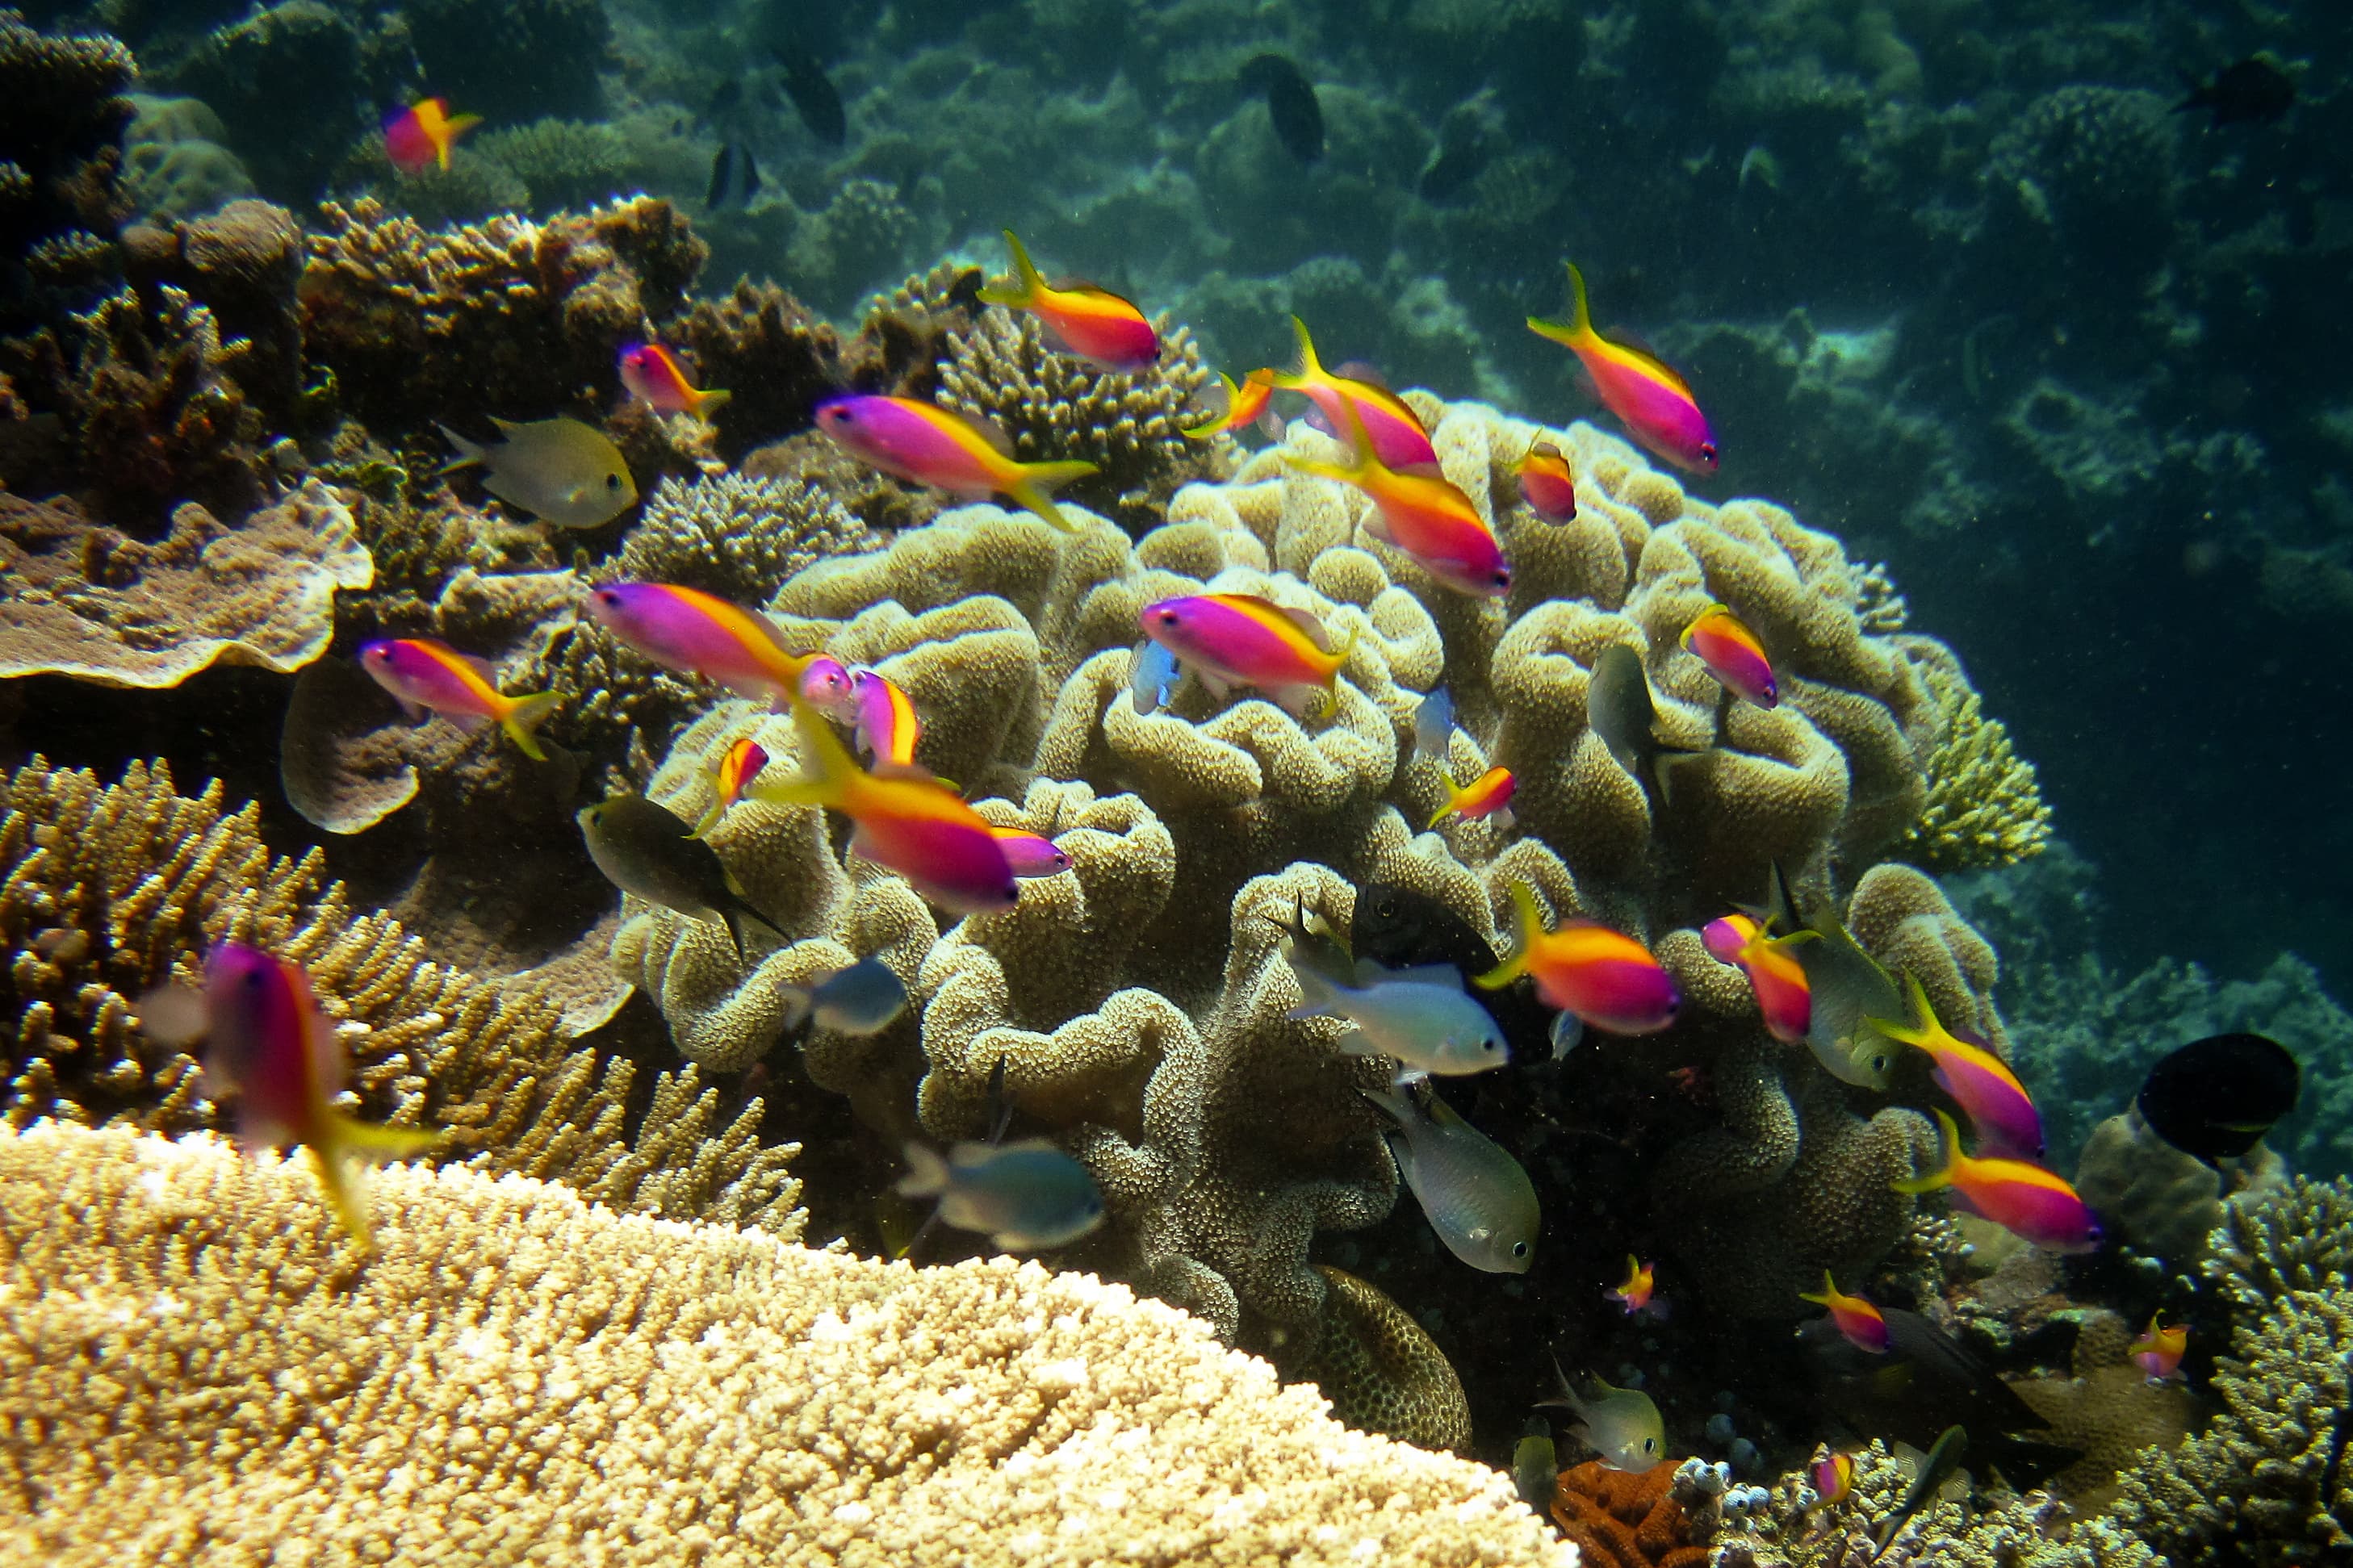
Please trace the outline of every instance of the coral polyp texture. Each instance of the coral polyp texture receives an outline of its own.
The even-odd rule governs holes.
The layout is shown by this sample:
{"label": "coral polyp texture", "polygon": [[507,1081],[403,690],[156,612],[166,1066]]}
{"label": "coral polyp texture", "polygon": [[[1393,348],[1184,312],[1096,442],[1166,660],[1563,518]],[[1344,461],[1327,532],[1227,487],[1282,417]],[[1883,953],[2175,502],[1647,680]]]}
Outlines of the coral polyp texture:
{"label": "coral polyp texture", "polygon": [[[54,1128],[0,1137],[0,1298],[11,1301],[0,1371],[0,1539],[8,1552],[78,1566],[142,1552],[269,1552],[297,1539],[331,1556],[476,1564],[567,1556],[624,1563],[859,1562],[1015,1563],[1062,1559],[1074,1541],[1128,1563],[1568,1565],[1575,1560],[1487,1467],[1356,1433],[1329,1419],[1313,1389],[1282,1387],[1266,1364],[1219,1347],[1199,1324],[1115,1285],[1004,1260],[921,1270],[816,1251],[727,1227],[617,1215],[554,1185],[399,1166],[373,1176],[378,1249],[364,1265],[341,1238],[301,1165],[243,1160],[217,1142]],[[99,1346],[112,1376],[93,1380],[86,1357]],[[205,1365],[204,1397],[190,1398],[190,1365]]]}

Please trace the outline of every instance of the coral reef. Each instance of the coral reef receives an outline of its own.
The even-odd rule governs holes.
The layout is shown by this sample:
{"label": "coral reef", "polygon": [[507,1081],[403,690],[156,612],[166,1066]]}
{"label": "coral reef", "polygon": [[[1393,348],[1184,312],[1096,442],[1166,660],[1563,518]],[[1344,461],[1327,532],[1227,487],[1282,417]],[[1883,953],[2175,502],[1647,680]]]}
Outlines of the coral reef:
{"label": "coral reef", "polygon": [[873,549],[880,541],[827,492],[798,481],[749,478],[733,474],[683,483],[669,478],[653,491],[609,567],[617,578],[685,584],[738,602],[765,603],[793,574],[819,560]]}
{"label": "coral reef", "polygon": [[1664,1462],[1639,1474],[1614,1469],[1596,1459],[1560,1471],[1551,1506],[1551,1517],[1580,1552],[1580,1561],[1602,1568],[1698,1568],[1713,1557],[1704,1534],[1692,1531],[1683,1506],[1672,1494],[1676,1466]]}
{"label": "coral reef", "polygon": [[1316,1265],[1326,1286],[1321,1340],[1305,1357],[1282,1366],[1289,1380],[1314,1384],[1332,1404],[1335,1417],[1348,1426],[1434,1450],[1466,1451],[1472,1436],[1470,1414],[1457,1373],[1427,1333],[1393,1300],[1368,1283],[1330,1265]]}
{"label": "coral reef", "polygon": [[1981,701],[1944,645],[1923,638],[1914,663],[1942,716],[1941,730],[1924,762],[1928,795],[1904,853],[1933,870],[1963,870],[2008,865],[2040,853],[2050,837],[2051,813],[2040,795],[2033,765],[2017,755],[2002,721],[1983,715]]}
{"label": "coral reef", "polygon": [[[1195,1322],[1096,1280],[1002,1261],[922,1270],[818,1253],[720,1226],[667,1226],[597,1210],[559,1188],[403,1166],[376,1173],[377,1255],[358,1268],[295,1166],[245,1162],[216,1144],[58,1129],[0,1137],[1,1288],[29,1303],[5,1330],[7,1547],[74,1565],[118,1557],[132,1541],[264,1550],[298,1536],[332,1552],[425,1562],[512,1562],[553,1550],[622,1563],[672,1561],[684,1542],[714,1564],[822,1557],[1012,1563],[1068,1539],[1117,1540],[1125,1562],[1453,1564],[1569,1563],[1495,1471],[1339,1427],[1311,1391],[1282,1388],[1265,1365],[1219,1347]],[[91,1380],[84,1351],[96,1344],[116,1375]],[[68,1278],[110,1282],[85,1291],[37,1289]],[[186,1368],[198,1363],[209,1393],[193,1398]]]}
{"label": "coral reef", "polygon": [[14,330],[48,314],[61,294],[68,304],[111,271],[111,240],[131,208],[122,187],[121,133],[135,112],[126,92],[138,69],[130,49],[105,33],[58,37],[32,28],[17,10],[0,10],[0,145],[7,149],[0,167],[0,256],[10,263],[0,273],[0,328]]}

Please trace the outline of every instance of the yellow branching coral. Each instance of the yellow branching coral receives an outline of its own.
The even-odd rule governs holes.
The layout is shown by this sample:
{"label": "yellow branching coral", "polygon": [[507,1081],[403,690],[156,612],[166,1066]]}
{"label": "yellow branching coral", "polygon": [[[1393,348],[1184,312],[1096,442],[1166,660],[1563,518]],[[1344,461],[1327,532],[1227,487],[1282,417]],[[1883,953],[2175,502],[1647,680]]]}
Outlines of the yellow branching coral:
{"label": "yellow branching coral", "polygon": [[2041,853],[2051,834],[2051,814],[2040,794],[2033,764],[2017,754],[2002,721],[1984,715],[1979,698],[1948,649],[1926,638],[1902,638],[1943,717],[1939,736],[1923,761],[1927,785],[1926,802],[1902,853],[1929,869],[1972,869],[2009,865]]}
{"label": "yellow branching coral", "polygon": [[1281,1387],[1266,1363],[1220,1348],[1199,1324],[1117,1286],[1004,1260],[924,1270],[808,1250],[758,1234],[611,1215],[558,1186],[402,1166],[377,1173],[378,1253],[356,1268],[299,1165],[241,1161],[216,1143],[50,1127],[0,1140],[0,1556],[79,1568],[123,1561],[244,1560],[301,1551],[323,1562],[782,1564],[1057,1565],[1118,1560],[1137,1568],[1257,1563],[1568,1567],[1575,1560],[1492,1468],[1343,1428],[1312,1389]]}

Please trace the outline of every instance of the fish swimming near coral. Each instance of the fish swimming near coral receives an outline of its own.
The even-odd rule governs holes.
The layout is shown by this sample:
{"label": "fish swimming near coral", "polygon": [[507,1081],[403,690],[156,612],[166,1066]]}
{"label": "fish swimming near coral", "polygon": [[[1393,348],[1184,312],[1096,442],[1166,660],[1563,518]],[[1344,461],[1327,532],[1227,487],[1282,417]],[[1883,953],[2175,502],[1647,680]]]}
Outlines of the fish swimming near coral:
{"label": "fish swimming near coral", "polygon": [[[1394,969],[1437,963],[1450,964],[1466,976],[1487,973],[1497,965],[1498,958],[1488,940],[1452,909],[1427,894],[1396,883],[1371,881],[1357,886],[1346,940],[1349,950]],[[1551,1018],[1534,995],[1532,985],[1516,984],[1499,990],[1470,993],[1496,1019],[1516,1059],[1541,1058]]]}
{"label": "fish swimming near coral", "polygon": [[729,744],[712,771],[714,803],[695,824],[690,836],[700,840],[707,837],[765,766],[770,755],[754,741],[747,736],[739,737]]}
{"label": "fish swimming near coral", "polygon": [[1451,737],[1455,728],[1454,706],[1450,693],[1442,683],[1422,697],[1415,710],[1414,742],[1411,761],[1435,763],[1442,769],[1450,759]]}
{"label": "fish swimming near coral", "polygon": [[1290,469],[1345,483],[1363,492],[1373,503],[1372,513],[1363,525],[1366,533],[1403,553],[1446,585],[1469,595],[1493,597],[1508,593],[1512,579],[1501,545],[1465,492],[1438,472],[1420,469],[1398,470],[1382,462],[1355,403],[1344,401],[1342,408],[1354,447],[1349,461],[1335,464],[1287,456],[1284,460]]}
{"label": "fish swimming near coral", "polygon": [[2188,1347],[2189,1331],[2185,1325],[2163,1325],[2160,1314],[2153,1315],[2144,1334],[2128,1348],[2127,1357],[2142,1369],[2149,1384],[2160,1384],[2179,1377],[2179,1368]]}
{"label": "fish swimming near coral", "polygon": [[849,677],[838,662],[823,655],[795,653],[786,647],[777,626],[764,615],[703,591],[679,584],[618,581],[592,588],[585,606],[590,618],[634,651],[678,673],[712,680],[740,694],[784,711],[796,700],[838,705]]}
{"label": "fish swimming near coral", "polygon": [[1558,1397],[1539,1402],[1542,1405],[1569,1408],[1577,1419],[1571,1430],[1594,1449],[1605,1468],[1636,1474],[1651,1469],[1665,1458],[1663,1421],[1655,1403],[1640,1390],[1618,1388],[1597,1377],[1592,1380],[1599,1392],[1590,1395],[1580,1394],[1555,1363],[1555,1373],[1562,1392]]}
{"label": "fish swimming near coral", "polygon": [[1568,459],[1553,441],[1541,437],[1533,441],[1528,450],[1512,468],[1523,500],[1538,518],[1548,523],[1564,524],[1574,520],[1577,514],[1574,473]]}
{"label": "fish swimming near coral", "polygon": [[839,91],[812,50],[788,40],[771,37],[770,51],[782,69],[781,88],[811,133],[828,145],[839,146],[845,144],[849,130],[846,110]]}
{"label": "fish swimming near coral", "polygon": [[1161,349],[1158,335],[1148,319],[1132,302],[1111,291],[1089,284],[1048,285],[1012,230],[1004,231],[1016,272],[1011,282],[983,288],[979,300],[1035,316],[1050,345],[1110,373],[1132,373],[1155,363]]}
{"label": "fish swimming near coral", "polygon": [[[1354,1026],[1337,1040],[1337,1049],[1349,1056],[1385,1056],[1398,1060],[1409,1073],[1457,1076],[1481,1072],[1503,1066],[1510,1058],[1507,1045],[1493,1017],[1463,990],[1461,973],[1451,965],[1428,965],[1393,972],[1369,958],[1356,959],[1350,972],[1336,976],[1317,963],[1293,958],[1292,964],[1303,1001],[1287,1016],[1292,1018],[1336,1017]],[[1286,943],[1286,957],[1293,957],[1293,944]]]}
{"label": "fish swimming near coral", "polygon": [[1796,1331],[1797,1342],[1824,1415],[1867,1435],[1926,1447],[1949,1425],[1965,1425],[1978,1448],[1999,1463],[2014,1485],[2029,1488],[2083,1457],[2081,1448],[2016,1435],[2043,1431],[2049,1423],[2003,1380],[2000,1368],[1916,1312],[1888,1306],[1880,1310],[1890,1336],[1886,1352],[1865,1352],[1850,1341],[1829,1314],[1809,1320]]}
{"label": "fish swimming near coral", "polygon": [[560,417],[523,424],[491,419],[503,439],[488,445],[471,442],[442,425],[442,434],[459,455],[440,470],[443,474],[480,465],[483,471],[483,488],[493,496],[558,527],[578,530],[600,527],[635,504],[638,494],[628,465],[618,449],[599,430],[574,419]]}
{"label": "fish swimming near coral", "polygon": [[430,96],[389,117],[383,125],[383,143],[387,157],[402,174],[414,176],[431,167],[445,173],[450,169],[450,152],[459,137],[482,122],[478,114],[448,115],[447,100]]}
{"label": "fish swimming near coral", "polygon": [[914,748],[921,736],[921,723],[911,700],[902,689],[875,669],[861,668],[849,673],[855,701],[854,740],[876,773],[928,777],[932,775],[913,759]]}
{"label": "fish swimming near coral", "polygon": [[1771,867],[1765,926],[1788,936],[1801,931],[1813,931],[1816,940],[1785,949],[1802,967],[1810,996],[1807,1042],[1819,1063],[1834,1077],[1860,1088],[1884,1089],[1892,1079],[1896,1055],[1894,1046],[1869,1020],[1897,1016],[1904,1006],[1903,996],[1886,970],[1857,942],[1830,903],[1800,908],[1780,865]]}
{"label": "fish swimming near coral", "polygon": [[1603,337],[1592,327],[1584,279],[1574,263],[1567,264],[1571,311],[1566,319],[1527,318],[1527,327],[1536,334],[1560,343],[1576,353],[1592,381],[1596,395],[1641,447],[1678,468],[1704,474],[1715,472],[1720,454],[1711,428],[1686,381],[1652,353]]}
{"label": "fish swimming near coral", "polygon": [[2009,1158],[1972,1156],[1961,1150],[1959,1130],[1950,1115],[1938,1108],[1934,1112],[1942,1134],[1943,1159],[1938,1166],[1915,1177],[1890,1184],[1896,1192],[1915,1194],[1949,1187],[1963,1208],[1991,1221],[2034,1246],[2063,1253],[2088,1253],[2098,1249],[2103,1237],[2097,1221],[2073,1187],[2062,1177],[2038,1165]]}
{"label": "fish swimming near coral", "polygon": [[1811,990],[1802,966],[1791,951],[1799,943],[1819,940],[1812,931],[1799,931],[1778,938],[1767,934],[1754,917],[1742,911],[1711,921],[1702,931],[1702,942],[1707,952],[1720,962],[1740,967],[1748,980],[1767,1030],[1777,1039],[1793,1043],[1806,1038],[1811,1024]]}
{"label": "fish swimming near coral", "polygon": [[1813,1464],[1810,1473],[1819,1505],[1833,1506],[1845,1500],[1852,1493],[1856,1474],[1856,1462],[1851,1453],[1834,1451]]}
{"label": "fish swimming near coral", "polygon": [[1869,1354],[1884,1354],[1892,1342],[1885,1318],[1875,1305],[1861,1295],[1851,1295],[1839,1291],[1830,1270],[1825,1269],[1822,1293],[1799,1292],[1801,1300],[1826,1307],[1831,1322],[1850,1343]]}
{"label": "fish swimming near coral", "polygon": [[2277,1042],[2260,1035],[2234,1033],[2205,1037],[2170,1052],[2151,1068],[2135,1101],[2144,1121],[2166,1142],[2208,1163],[2247,1155],[2271,1127],[2295,1109],[2300,1095],[2301,1068],[2294,1057]]}
{"label": "fish swimming near coral", "polygon": [[1634,939],[1595,921],[1572,918],[1547,931],[1532,889],[1524,882],[1513,881],[1508,890],[1518,917],[1519,939],[1514,952],[1495,968],[1474,978],[1482,989],[1498,989],[1525,973],[1533,976],[1539,998],[1550,1006],[1609,1033],[1623,1035],[1652,1034],[1672,1026],[1683,1000],[1676,984],[1648,949]]}
{"label": "fish swimming near coral", "polygon": [[1698,658],[1722,687],[1759,708],[1769,710],[1778,705],[1778,679],[1757,636],[1725,605],[1715,603],[1694,618],[1680,637],[1680,646]]}
{"label": "fish swimming near coral", "polygon": [[1339,679],[1356,643],[1355,625],[1336,646],[1320,619],[1307,610],[1288,608],[1255,595],[1204,594],[1161,600],[1143,606],[1139,619],[1145,637],[1166,649],[1220,702],[1235,686],[1251,686],[1297,718],[1337,709]]}
{"label": "fish swimming near coral", "polygon": [[1181,434],[1191,439],[1206,440],[1220,434],[1229,434],[1260,419],[1267,410],[1273,389],[1273,370],[1253,370],[1240,385],[1222,372],[1219,373],[1219,386],[1208,395],[1210,416],[1202,423],[1184,427]]}
{"label": "fish swimming near coral", "polygon": [[746,207],[763,188],[763,180],[755,159],[748,145],[731,140],[723,142],[714,154],[704,204],[712,212]]}
{"label": "fish swimming near coral", "polygon": [[1291,319],[1297,344],[1297,356],[1289,371],[1262,371],[1274,389],[1302,394],[1314,405],[1316,426],[1336,440],[1349,441],[1354,426],[1351,419],[1360,420],[1369,438],[1373,456],[1385,467],[1408,474],[1439,472],[1439,461],[1430,436],[1410,406],[1380,383],[1328,370],[1320,362],[1304,321],[1295,315]]}
{"label": "fish swimming near coral", "polygon": [[1097,465],[1084,460],[1019,462],[981,426],[935,405],[911,398],[854,394],[831,397],[816,405],[815,424],[849,454],[894,477],[973,499],[1002,494],[1062,532],[1077,531],[1049,498],[1054,488],[1098,471]]}
{"label": "fish swimming near coral", "polygon": [[1513,1468],[1514,1488],[1522,1500],[1541,1516],[1547,1516],[1558,1485],[1558,1464],[1556,1445],[1548,1424],[1542,1416],[1531,1416],[1526,1433],[1514,1447]]}
{"label": "fish swimming near coral", "polygon": [[819,1029],[849,1036],[869,1036],[882,1030],[905,1009],[909,997],[905,984],[879,956],[871,955],[829,974],[809,985],[781,984],[776,988],[785,1010],[784,1028],[790,1030],[807,1018]]}
{"label": "fish swimming near coral", "polygon": [[1079,1161],[1044,1139],[1001,1143],[959,1142],[944,1155],[916,1142],[904,1146],[911,1171],[895,1188],[906,1197],[938,1196],[940,1219],[955,1227],[988,1235],[995,1245],[1007,1251],[1050,1248],[1075,1241],[1101,1225],[1106,1213],[1101,1192]]}
{"label": "fish swimming near coral", "polygon": [[1607,1299],[1617,1301],[1629,1317],[1643,1313],[1653,1308],[1655,1294],[1655,1265],[1642,1263],[1635,1255],[1629,1254],[1628,1258],[1628,1277],[1620,1285],[1604,1293]]}
{"label": "fish swimming near coral", "polygon": [[1519,1274],[1528,1270],[1541,1223],[1538,1197],[1525,1170],[1510,1152],[1470,1125],[1424,1082],[1392,1091],[1358,1090],[1395,1124],[1383,1134],[1404,1181],[1416,1196],[1440,1241],[1461,1260],[1482,1271]]}
{"label": "fish swimming near coral", "polygon": [[620,350],[618,377],[628,393],[664,415],[687,414],[704,420],[732,398],[732,393],[723,389],[698,390],[681,364],[669,349],[659,343],[631,343]]}
{"label": "fish swimming near coral", "polygon": [[1445,780],[1447,800],[1426,825],[1433,829],[1449,816],[1459,816],[1465,819],[1486,819],[1498,830],[1509,830],[1515,823],[1509,804],[1515,792],[1516,781],[1509,769],[1497,764],[1467,784],[1455,784],[1451,778]]}
{"label": "fish swimming near coral", "polygon": [[1957,1036],[1943,1027],[1917,976],[1906,975],[1911,1012],[1907,1022],[1871,1019],[1870,1023],[1887,1037],[1919,1048],[1935,1061],[1934,1081],[1965,1111],[1978,1139],[1980,1151],[2022,1161],[2040,1160],[2045,1149],[2042,1118],[2030,1095],[2005,1062],[1979,1041]]}
{"label": "fish swimming near coral", "polygon": [[1294,62],[1280,54],[1265,53],[1253,57],[1240,71],[1240,83],[1248,90],[1264,95],[1276,137],[1286,151],[1302,164],[1313,164],[1324,157],[1325,140],[1324,116],[1314,89]]}
{"label": "fish swimming near coral", "polygon": [[562,696],[553,692],[512,696],[497,689],[495,670],[486,662],[429,637],[375,640],[361,647],[358,656],[362,668],[400,703],[413,720],[429,710],[470,731],[488,723],[498,723],[526,756],[540,763],[548,759],[533,731],[558,708]]}
{"label": "fish swimming near coral", "polygon": [[1669,798],[1671,769],[1704,753],[1662,742],[1656,735],[1656,708],[1640,653],[1624,644],[1612,644],[1597,657],[1588,679],[1587,694],[1588,723],[1620,767],[1646,789],[1656,789],[1662,804]]}
{"label": "fish swimming near coral", "polygon": [[170,985],[141,1000],[139,1024],[154,1040],[174,1046],[206,1039],[206,1079],[235,1096],[237,1140],[249,1150],[301,1145],[306,1150],[329,1207],[364,1253],[374,1247],[364,1194],[351,1160],[357,1156],[404,1157],[424,1152],[437,1141],[428,1131],[361,1122],[333,1106],[348,1078],[346,1049],[315,997],[309,976],[301,965],[243,942],[216,942],[206,954],[203,991]]}
{"label": "fish swimming near coral", "polygon": [[2189,82],[2190,92],[2172,108],[2175,113],[2202,110],[2209,111],[2211,125],[2267,124],[2280,121],[2295,103],[2297,93],[2295,79],[2274,60],[2258,54],[2229,65],[2203,82]]}
{"label": "fish swimming near coral", "polygon": [[1071,858],[1048,837],[1024,829],[998,826],[992,830],[1016,878],[1025,879],[1054,876],[1071,868]]}
{"label": "fish swimming near coral", "polygon": [[727,929],[740,961],[744,954],[741,921],[746,918],[783,936],[783,929],[752,905],[738,883],[709,845],[694,836],[692,826],[666,807],[641,795],[625,794],[584,808],[575,815],[591,858],[607,879],[621,889],[693,919],[718,921]]}
{"label": "fish swimming near coral", "polygon": [[1968,1446],[1966,1429],[1957,1424],[1942,1432],[1921,1462],[1918,1470],[1896,1508],[1881,1520],[1873,1536],[1873,1559],[1883,1555],[1912,1517],[1957,1473]]}

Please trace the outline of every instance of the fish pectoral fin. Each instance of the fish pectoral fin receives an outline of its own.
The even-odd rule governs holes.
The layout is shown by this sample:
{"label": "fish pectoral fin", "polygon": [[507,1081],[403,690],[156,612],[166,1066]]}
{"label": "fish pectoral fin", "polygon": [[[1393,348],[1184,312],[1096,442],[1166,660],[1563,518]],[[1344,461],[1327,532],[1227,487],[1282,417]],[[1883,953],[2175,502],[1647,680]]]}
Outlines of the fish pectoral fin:
{"label": "fish pectoral fin", "polygon": [[440,716],[463,731],[471,734],[485,727],[490,721],[486,716],[475,713],[458,711],[443,711]]}

